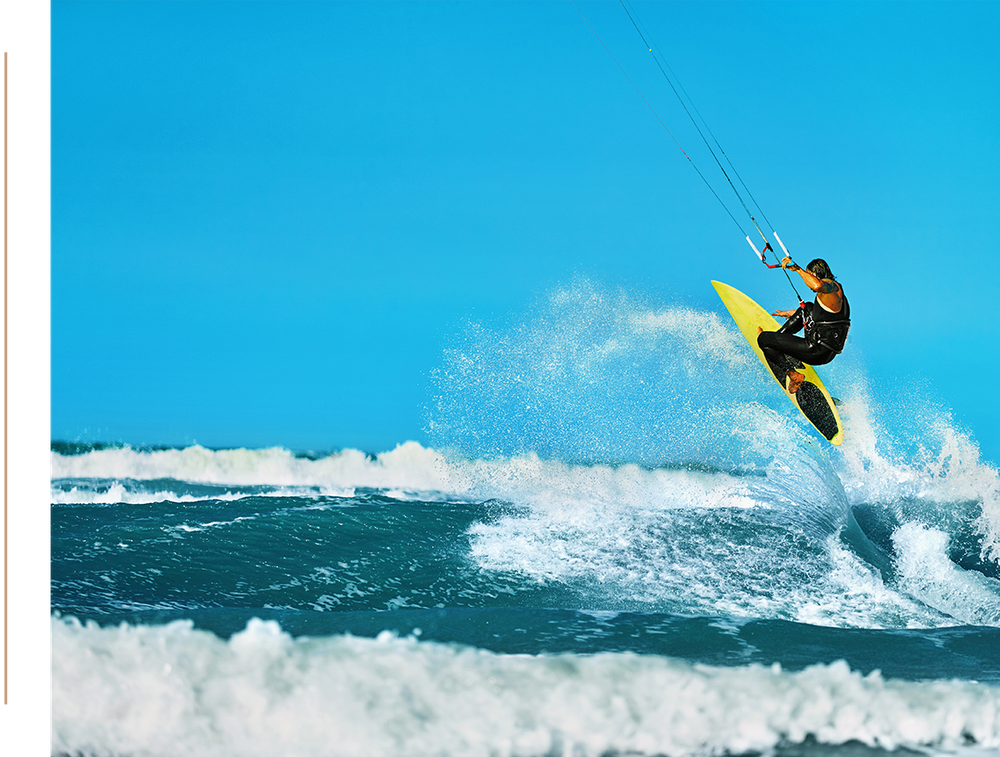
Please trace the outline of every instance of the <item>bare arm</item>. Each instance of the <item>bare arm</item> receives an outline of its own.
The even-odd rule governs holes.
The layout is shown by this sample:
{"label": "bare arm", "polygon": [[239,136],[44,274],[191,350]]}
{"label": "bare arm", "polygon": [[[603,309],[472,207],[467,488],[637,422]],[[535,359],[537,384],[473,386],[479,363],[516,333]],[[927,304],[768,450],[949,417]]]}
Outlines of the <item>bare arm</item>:
{"label": "bare arm", "polygon": [[790,257],[784,257],[782,261],[782,268],[798,272],[805,284],[813,291],[817,293],[817,298],[830,312],[840,312],[842,305],[841,289],[837,283],[830,279],[822,279],[805,269],[792,262]]}

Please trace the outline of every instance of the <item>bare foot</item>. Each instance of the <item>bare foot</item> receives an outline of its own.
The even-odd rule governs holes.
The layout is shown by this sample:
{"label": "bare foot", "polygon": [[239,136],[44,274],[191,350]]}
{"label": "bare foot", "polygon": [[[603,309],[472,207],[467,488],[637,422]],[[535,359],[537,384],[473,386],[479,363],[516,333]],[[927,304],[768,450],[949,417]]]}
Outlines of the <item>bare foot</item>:
{"label": "bare foot", "polygon": [[805,376],[801,373],[793,369],[788,372],[788,384],[787,389],[790,394],[795,394],[805,380]]}

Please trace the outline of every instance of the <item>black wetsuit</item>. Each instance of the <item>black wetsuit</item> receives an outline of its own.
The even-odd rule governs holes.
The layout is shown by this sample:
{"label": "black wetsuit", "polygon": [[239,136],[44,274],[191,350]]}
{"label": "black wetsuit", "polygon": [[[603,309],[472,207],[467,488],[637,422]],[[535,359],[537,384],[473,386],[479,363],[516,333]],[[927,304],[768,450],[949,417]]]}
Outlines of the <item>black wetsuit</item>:
{"label": "black wetsuit", "polygon": [[[782,384],[789,370],[802,368],[802,363],[814,366],[829,363],[843,350],[850,324],[850,308],[841,288],[842,307],[839,313],[831,313],[823,308],[818,302],[806,303],[795,312],[777,332],[762,332],[758,337],[758,344],[777,378]],[[804,327],[805,338],[792,335]]]}

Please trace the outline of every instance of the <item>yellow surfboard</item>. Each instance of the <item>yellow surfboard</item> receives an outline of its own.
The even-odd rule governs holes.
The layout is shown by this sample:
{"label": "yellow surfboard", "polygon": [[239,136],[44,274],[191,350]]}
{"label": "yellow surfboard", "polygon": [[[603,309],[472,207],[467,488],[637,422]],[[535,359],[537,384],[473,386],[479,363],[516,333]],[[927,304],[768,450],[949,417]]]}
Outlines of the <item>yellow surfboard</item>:
{"label": "yellow surfboard", "polygon": [[[843,427],[833,399],[823,385],[812,366],[805,365],[801,372],[807,377],[795,394],[790,393],[782,382],[778,382],[789,399],[822,436],[835,445],[840,445],[843,440]],[[772,370],[757,344],[758,328],[768,331],[776,331],[780,326],[770,314],[745,294],[730,286],[713,280],[713,285],[738,327],[757,356],[773,376]]]}

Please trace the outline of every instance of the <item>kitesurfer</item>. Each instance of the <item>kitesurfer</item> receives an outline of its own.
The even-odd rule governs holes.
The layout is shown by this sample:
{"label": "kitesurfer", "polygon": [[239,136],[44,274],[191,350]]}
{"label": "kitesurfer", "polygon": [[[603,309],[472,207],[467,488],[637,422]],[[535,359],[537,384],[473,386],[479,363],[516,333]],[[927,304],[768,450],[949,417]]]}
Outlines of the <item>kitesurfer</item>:
{"label": "kitesurfer", "polygon": [[[804,282],[816,295],[814,303],[802,303],[797,310],[776,311],[771,315],[788,318],[777,331],[759,331],[758,345],[779,381],[785,383],[790,394],[797,392],[805,377],[799,370],[803,363],[814,366],[829,363],[843,350],[850,324],[850,309],[847,299],[825,260],[816,258],[804,269],[792,262],[790,257],[784,257],[781,268],[798,272]],[[792,335],[804,327],[804,337]],[[787,376],[787,383],[782,379]]]}

